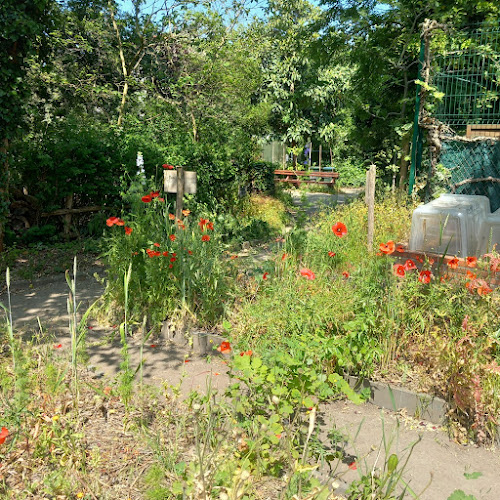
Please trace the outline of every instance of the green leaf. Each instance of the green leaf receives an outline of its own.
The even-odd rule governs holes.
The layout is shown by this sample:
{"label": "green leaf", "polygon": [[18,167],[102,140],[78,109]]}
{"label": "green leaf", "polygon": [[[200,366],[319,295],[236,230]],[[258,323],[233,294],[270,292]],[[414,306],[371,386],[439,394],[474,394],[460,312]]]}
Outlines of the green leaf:
{"label": "green leaf", "polygon": [[476,479],[482,476],[483,474],[480,472],[473,472],[471,473],[464,473],[464,477],[469,480],[472,479]]}
{"label": "green leaf", "polygon": [[449,496],[447,500],[477,500],[477,498],[472,495],[467,495],[461,490],[456,490]]}

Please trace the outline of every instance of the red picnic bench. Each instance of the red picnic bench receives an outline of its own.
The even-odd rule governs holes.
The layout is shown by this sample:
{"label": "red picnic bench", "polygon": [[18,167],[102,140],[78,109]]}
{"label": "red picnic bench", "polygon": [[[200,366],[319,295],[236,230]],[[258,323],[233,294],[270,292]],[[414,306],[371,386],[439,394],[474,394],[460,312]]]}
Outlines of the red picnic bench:
{"label": "red picnic bench", "polygon": [[283,182],[293,184],[299,186],[303,183],[308,184],[314,184],[325,185],[333,187],[335,185],[335,181],[339,178],[339,172],[313,171],[286,170],[274,170],[274,180],[277,182]]}

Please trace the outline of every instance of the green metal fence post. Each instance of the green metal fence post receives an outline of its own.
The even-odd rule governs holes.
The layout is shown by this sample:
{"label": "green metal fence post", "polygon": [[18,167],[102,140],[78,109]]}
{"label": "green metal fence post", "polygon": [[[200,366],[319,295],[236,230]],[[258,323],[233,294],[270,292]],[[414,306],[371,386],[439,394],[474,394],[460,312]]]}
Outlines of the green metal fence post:
{"label": "green metal fence post", "polygon": [[[411,165],[409,179],[409,195],[412,194],[415,182],[416,171],[420,167],[422,156],[421,152],[422,150],[422,132],[419,126],[419,119],[420,103],[421,99],[420,94],[421,87],[418,83],[416,87],[415,112],[414,117],[413,133],[411,155]],[[420,80],[421,72],[423,66],[425,50],[425,41],[423,37],[421,41],[418,70],[417,75],[417,80]]]}

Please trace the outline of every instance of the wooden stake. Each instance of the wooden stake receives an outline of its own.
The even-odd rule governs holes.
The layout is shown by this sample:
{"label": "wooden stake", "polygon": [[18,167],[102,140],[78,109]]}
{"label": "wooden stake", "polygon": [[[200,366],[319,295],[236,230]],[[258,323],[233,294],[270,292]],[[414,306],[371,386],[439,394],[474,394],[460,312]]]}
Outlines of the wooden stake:
{"label": "wooden stake", "polygon": [[182,215],[183,206],[184,186],[184,171],[182,165],[177,168],[177,184],[176,207],[176,215],[177,219],[181,219]]}
{"label": "wooden stake", "polygon": [[319,161],[318,163],[319,167],[319,171],[323,170],[322,169],[322,146],[320,143],[319,148]]}
{"label": "wooden stake", "polygon": [[367,172],[366,176],[365,197],[365,201],[367,205],[368,209],[368,225],[367,244],[368,250],[370,253],[373,249],[374,227],[375,218],[374,215],[375,193],[376,169],[375,165],[372,164]]}

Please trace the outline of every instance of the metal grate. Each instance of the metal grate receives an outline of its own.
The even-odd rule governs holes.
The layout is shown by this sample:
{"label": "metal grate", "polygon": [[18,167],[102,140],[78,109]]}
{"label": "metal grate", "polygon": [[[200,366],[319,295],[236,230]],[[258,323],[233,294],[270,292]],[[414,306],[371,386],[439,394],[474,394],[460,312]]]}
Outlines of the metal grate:
{"label": "metal grate", "polygon": [[495,124],[500,123],[500,26],[481,26],[469,31],[460,32],[444,38],[438,37],[433,41],[433,52],[437,54],[432,63],[432,85],[437,87],[438,91],[444,93],[444,97],[435,103],[435,109],[432,113],[435,118],[453,128],[459,128],[471,124]]}

